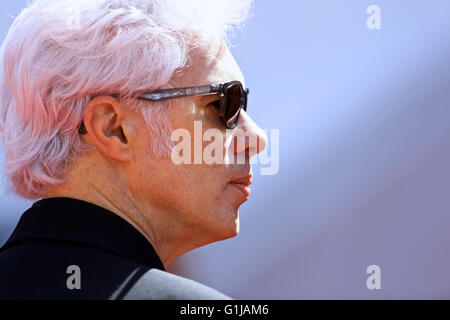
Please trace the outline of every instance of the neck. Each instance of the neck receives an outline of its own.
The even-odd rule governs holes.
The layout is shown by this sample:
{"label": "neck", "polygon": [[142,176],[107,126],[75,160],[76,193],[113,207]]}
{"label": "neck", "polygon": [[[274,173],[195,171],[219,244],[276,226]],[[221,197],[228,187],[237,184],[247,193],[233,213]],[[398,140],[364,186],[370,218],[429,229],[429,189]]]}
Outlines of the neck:
{"label": "neck", "polygon": [[185,235],[182,228],[178,228],[172,221],[170,224],[170,233],[167,232],[168,228],[168,221],[164,221],[164,215],[150,205],[142,204],[143,201],[138,201],[130,192],[128,188],[118,182],[120,178],[113,172],[103,173],[97,174],[102,177],[110,177],[109,181],[90,180],[83,178],[82,182],[78,177],[81,176],[73,166],[70,171],[69,169],[67,182],[60,185],[55,186],[44,195],[43,198],[62,197],[68,197],[83,200],[100,206],[118,215],[128,222],[136,229],[151,243],[161,260],[165,268],[177,257],[194,248],[187,246],[190,241],[186,241],[189,237]]}

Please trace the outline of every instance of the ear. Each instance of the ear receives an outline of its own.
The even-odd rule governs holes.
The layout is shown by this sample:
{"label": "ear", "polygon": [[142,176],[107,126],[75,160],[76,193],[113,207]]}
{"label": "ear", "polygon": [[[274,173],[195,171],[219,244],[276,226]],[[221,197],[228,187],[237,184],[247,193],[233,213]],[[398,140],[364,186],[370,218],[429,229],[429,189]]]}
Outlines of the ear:
{"label": "ear", "polygon": [[87,133],[87,138],[92,143],[96,145],[102,153],[110,157],[119,161],[130,161],[132,154],[131,146],[126,132],[123,127],[124,121],[127,115],[126,112],[120,104],[119,100],[111,96],[98,96],[91,100],[85,108],[84,117],[84,123]]}

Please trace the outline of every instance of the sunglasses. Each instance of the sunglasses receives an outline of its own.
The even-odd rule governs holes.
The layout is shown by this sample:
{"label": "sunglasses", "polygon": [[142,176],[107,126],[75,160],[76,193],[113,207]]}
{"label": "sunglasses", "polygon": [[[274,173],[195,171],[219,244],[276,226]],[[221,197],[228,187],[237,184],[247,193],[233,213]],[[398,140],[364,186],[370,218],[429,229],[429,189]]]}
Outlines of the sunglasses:
{"label": "sunglasses", "polygon": [[[137,98],[149,101],[160,101],[179,98],[195,96],[215,95],[216,93],[221,98],[217,102],[210,103],[218,109],[220,119],[228,129],[232,129],[236,127],[240,116],[241,109],[247,110],[247,97],[249,93],[249,89],[244,89],[240,81],[231,81],[225,83],[199,86],[193,87],[176,88],[162,89],[139,95]],[[79,130],[82,134],[87,133],[83,123],[82,123]]]}

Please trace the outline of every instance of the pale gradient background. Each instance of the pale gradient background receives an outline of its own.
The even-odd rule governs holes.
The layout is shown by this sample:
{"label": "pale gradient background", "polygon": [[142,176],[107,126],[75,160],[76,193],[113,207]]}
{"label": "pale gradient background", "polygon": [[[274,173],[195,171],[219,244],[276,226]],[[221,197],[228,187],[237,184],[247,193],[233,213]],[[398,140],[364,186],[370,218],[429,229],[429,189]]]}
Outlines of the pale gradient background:
{"label": "pale gradient background", "polygon": [[[353,0],[338,1],[330,0],[286,1],[256,0],[255,15],[244,32],[237,35],[233,52],[245,74],[247,84],[251,89],[249,112],[262,128],[280,128],[280,172],[273,176],[260,176],[258,166],[254,167],[255,177],[250,201],[240,208],[241,234],[235,238],[198,249],[178,259],[172,270],[211,286],[236,298],[266,299],[341,298],[375,299],[384,298],[450,298],[450,14],[450,1],[379,0],[375,1]],[[6,240],[23,210],[30,204],[1,191],[0,243]],[[23,1],[10,4],[0,3],[0,39],[3,39],[11,20],[5,13],[16,15]],[[382,30],[371,31],[366,28],[366,9],[371,3],[381,7]],[[367,290],[366,285],[366,267],[372,264],[381,266],[381,290]]]}

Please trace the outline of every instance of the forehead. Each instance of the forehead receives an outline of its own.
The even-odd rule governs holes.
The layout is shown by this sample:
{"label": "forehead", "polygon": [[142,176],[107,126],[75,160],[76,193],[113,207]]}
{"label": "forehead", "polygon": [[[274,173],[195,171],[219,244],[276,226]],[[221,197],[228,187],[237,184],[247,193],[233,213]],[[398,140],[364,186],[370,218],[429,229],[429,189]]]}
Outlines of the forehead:
{"label": "forehead", "polygon": [[172,82],[178,86],[196,86],[208,84],[221,83],[236,80],[240,81],[245,85],[242,73],[236,61],[232,55],[225,41],[213,41],[203,48],[194,48],[189,51],[188,61],[187,65],[176,78]]}

